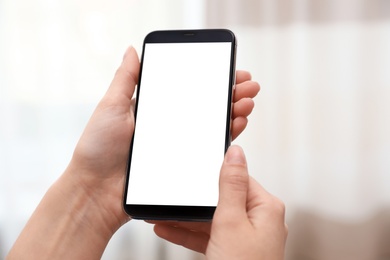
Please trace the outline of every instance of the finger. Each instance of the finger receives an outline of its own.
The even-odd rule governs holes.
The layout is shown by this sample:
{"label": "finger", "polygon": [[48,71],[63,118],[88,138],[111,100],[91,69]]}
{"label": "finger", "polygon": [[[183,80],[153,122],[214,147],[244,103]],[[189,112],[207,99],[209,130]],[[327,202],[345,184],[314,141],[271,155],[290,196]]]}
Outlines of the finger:
{"label": "finger", "polygon": [[254,81],[246,81],[239,84],[237,84],[234,93],[234,102],[236,102],[243,98],[248,98],[246,97],[253,98],[257,95],[260,90],[260,84]]}
{"label": "finger", "polygon": [[248,123],[248,119],[245,117],[238,117],[234,119],[233,118],[232,125],[232,131],[231,136],[232,134],[232,140],[235,140],[243,131],[246,127]]}
{"label": "finger", "polygon": [[156,224],[154,228],[156,235],[170,242],[204,254],[206,250],[209,239],[209,235],[205,233],[191,231],[189,230],[162,224]]}
{"label": "finger", "polygon": [[210,234],[211,226],[211,222],[193,222],[173,221],[153,221],[155,220],[149,221],[148,219],[147,223],[171,226],[173,227],[187,229],[191,231],[201,232],[205,233]]}
{"label": "finger", "polygon": [[238,146],[230,146],[226,153],[224,161],[221,169],[219,183],[219,199],[214,220],[219,222],[241,220],[246,217],[246,204],[249,178],[247,168],[245,156],[242,149]]}
{"label": "finger", "polygon": [[247,71],[241,70],[237,70],[236,73],[236,84],[239,84],[245,81],[251,80],[251,74]]}
{"label": "finger", "polygon": [[120,66],[117,70],[115,74],[114,78],[107,92],[108,95],[116,97],[118,95],[123,95],[130,101],[133,96],[135,88],[138,82],[138,77],[140,66],[138,56],[134,48],[131,45],[127,50],[123,58],[123,60]]}
{"label": "finger", "polygon": [[244,98],[234,103],[233,108],[233,116],[232,114],[233,119],[237,117],[246,117],[250,115],[254,107],[254,101],[250,98]]}

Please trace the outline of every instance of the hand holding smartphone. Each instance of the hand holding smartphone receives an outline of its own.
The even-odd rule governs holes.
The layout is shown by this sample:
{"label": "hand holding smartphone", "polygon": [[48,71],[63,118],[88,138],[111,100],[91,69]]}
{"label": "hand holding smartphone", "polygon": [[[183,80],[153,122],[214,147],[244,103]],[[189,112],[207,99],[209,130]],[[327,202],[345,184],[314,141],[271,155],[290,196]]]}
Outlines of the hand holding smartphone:
{"label": "hand holding smartphone", "polygon": [[155,31],[147,35],[144,41],[135,112],[135,129],[129,155],[124,198],[124,209],[132,218],[143,219],[193,220],[199,221],[212,219],[218,200],[218,183],[221,164],[226,150],[230,144],[230,134],[232,97],[235,79],[235,58],[236,42],[234,34],[227,30],[216,30]]}

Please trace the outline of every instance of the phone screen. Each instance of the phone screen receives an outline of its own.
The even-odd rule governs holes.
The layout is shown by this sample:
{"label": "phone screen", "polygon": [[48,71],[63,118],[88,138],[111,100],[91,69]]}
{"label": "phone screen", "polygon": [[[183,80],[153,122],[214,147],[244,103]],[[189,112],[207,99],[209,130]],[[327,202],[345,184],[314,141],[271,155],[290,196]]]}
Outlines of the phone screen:
{"label": "phone screen", "polygon": [[233,42],[203,42],[181,42],[145,43],[143,52],[141,73],[137,97],[135,130],[129,160],[127,188],[125,203],[133,205],[188,206],[215,207],[218,201],[218,185],[220,168],[222,164],[227,142],[230,137],[230,116],[232,87],[231,83]]}

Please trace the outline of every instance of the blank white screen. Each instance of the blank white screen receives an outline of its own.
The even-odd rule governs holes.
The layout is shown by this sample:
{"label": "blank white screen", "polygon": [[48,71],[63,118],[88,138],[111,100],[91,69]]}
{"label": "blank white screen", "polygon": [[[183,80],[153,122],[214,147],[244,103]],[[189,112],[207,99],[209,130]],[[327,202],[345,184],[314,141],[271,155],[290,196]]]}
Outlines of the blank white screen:
{"label": "blank white screen", "polygon": [[216,206],[218,199],[218,182],[220,168],[223,160],[225,143],[226,123],[231,50],[231,43],[154,43],[145,45],[144,58],[136,125],[130,170],[127,204],[169,205],[208,206]]}

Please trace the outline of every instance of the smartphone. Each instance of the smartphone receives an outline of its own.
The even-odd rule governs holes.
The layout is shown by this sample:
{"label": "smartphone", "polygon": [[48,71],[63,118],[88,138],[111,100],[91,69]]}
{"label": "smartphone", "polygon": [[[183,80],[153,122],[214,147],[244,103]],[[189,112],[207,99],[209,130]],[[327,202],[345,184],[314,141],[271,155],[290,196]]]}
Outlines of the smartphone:
{"label": "smartphone", "polygon": [[218,200],[218,186],[220,169],[226,151],[231,141],[230,133],[235,72],[236,40],[233,32],[223,29],[211,29],[207,30],[190,30],[156,31],[150,33],[144,39],[135,109],[135,127],[129,154],[123,204],[125,212],[135,219],[167,220],[206,221],[212,219]]}

